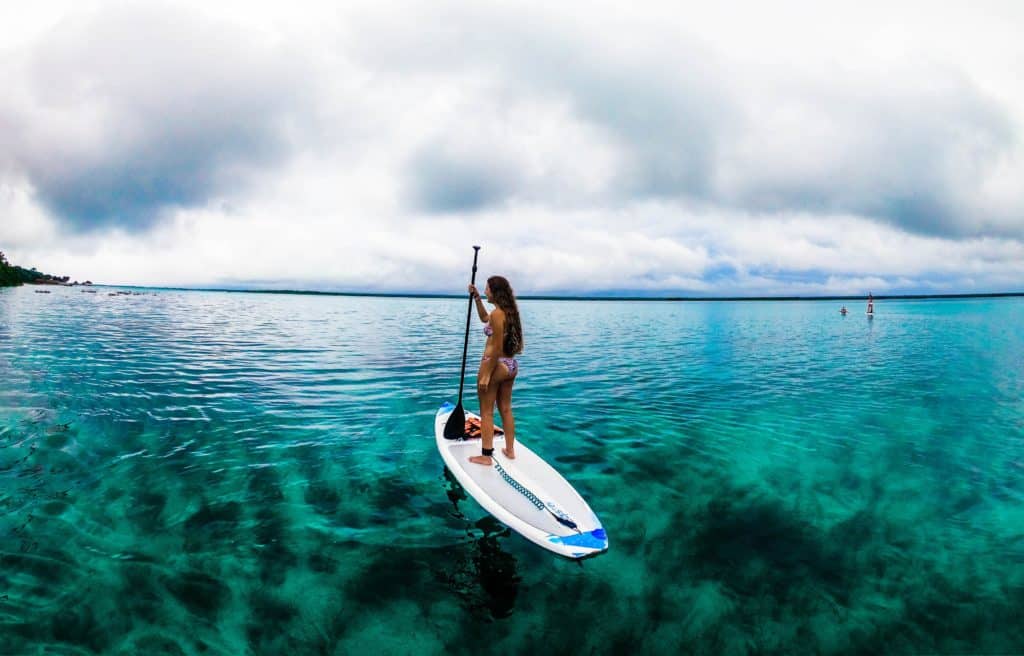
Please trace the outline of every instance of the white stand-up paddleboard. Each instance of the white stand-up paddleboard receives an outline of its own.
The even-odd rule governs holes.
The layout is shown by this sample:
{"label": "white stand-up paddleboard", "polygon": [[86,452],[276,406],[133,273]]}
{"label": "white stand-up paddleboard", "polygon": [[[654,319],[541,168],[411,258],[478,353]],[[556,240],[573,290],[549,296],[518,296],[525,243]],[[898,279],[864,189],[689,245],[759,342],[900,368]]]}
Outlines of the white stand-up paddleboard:
{"label": "white stand-up paddleboard", "polygon": [[[481,438],[445,440],[444,427],[455,406],[447,402],[437,411],[435,423],[436,443],[445,464],[465,490],[486,510],[497,519],[527,539],[553,552],[571,558],[580,558],[607,550],[608,539],[597,517],[577,491],[552,467],[516,439],[514,461],[508,458],[500,451],[505,445],[504,435],[494,436],[494,465],[489,467],[468,462],[468,458],[481,453]],[[465,411],[466,417],[479,419],[478,415]]]}

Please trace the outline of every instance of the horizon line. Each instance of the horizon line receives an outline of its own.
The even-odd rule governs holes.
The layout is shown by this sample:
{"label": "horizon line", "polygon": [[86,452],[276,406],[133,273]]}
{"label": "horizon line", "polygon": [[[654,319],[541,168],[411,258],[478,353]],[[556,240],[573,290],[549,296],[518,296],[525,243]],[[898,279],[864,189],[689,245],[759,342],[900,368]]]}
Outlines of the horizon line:
{"label": "horizon line", "polygon": [[[809,296],[790,295],[776,296],[609,296],[574,296],[543,294],[516,295],[519,300],[587,301],[641,301],[658,302],[729,301],[807,301],[830,300],[846,301],[867,299],[867,295],[831,295]],[[248,289],[205,287],[164,287],[158,286],[93,284],[98,287],[117,287],[159,290],[267,294],[359,297],[462,299],[468,296],[463,294],[421,293],[409,292],[370,292],[287,289]],[[876,294],[872,298],[886,300],[912,300],[947,299],[1024,297],[1024,291],[1011,292],[908,294]]]}

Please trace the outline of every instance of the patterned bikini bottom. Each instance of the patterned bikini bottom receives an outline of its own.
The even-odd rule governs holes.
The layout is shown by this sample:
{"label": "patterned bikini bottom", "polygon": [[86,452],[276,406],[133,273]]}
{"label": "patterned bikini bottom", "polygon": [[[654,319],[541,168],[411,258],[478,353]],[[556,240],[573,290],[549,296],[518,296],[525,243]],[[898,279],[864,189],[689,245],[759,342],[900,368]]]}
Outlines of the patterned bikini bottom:
{"label": "patterned bikini bottom", "polygon": [[[507,357],[499,357],[498,360],[501,364],[505,365],[509,372],[511,378],[515,378],[518,372],[518,363],[515,358]],[[490,359],[491,356],[483,356],[481,361],[486,361]]]}

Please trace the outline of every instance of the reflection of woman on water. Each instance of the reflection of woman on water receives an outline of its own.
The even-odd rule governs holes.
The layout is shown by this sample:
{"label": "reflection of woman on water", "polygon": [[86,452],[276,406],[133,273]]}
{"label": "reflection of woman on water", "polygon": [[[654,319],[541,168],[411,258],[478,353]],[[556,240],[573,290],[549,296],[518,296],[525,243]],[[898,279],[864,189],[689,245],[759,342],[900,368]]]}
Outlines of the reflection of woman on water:
{"label": "reflection of woman on water", "polygon": [[488,301],[496,307],[488,314],[475,285],[469,285],[469,292],[475,300],[479,318],[485,323],[484,332],[488,337],[478,373],[478,393],[480,400],[482,455],[471,457],[469,461],[483,465],[492,466],[494,423],[494,407],[496,402],[502,421],[506,445],[501,452],[508,458],[515,459],[514,446],[515,427],[511,404],[513,384],[518,373],[518,361],[514,358],[523,349],[523,334],[517,305],[513,291],[508,281],[503,276],[491,276],[486,282],[484,293]]}

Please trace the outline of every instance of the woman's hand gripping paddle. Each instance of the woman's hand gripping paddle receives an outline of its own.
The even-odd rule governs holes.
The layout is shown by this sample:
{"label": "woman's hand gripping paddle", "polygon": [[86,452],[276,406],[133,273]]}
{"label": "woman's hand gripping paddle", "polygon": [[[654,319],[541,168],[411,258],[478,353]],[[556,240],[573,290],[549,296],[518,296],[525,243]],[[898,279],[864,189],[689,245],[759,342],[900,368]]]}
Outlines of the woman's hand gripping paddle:
{"label": "woman's hand gripping paddle", "polygon": [[[468,304],[464,342],[464,347],[460,377],[459,394],[456,406],[450,415],[445,425],[444,434],[444,439],[459,439],[464,436],[465,426],[465,413],[462,402],[470,322],[473,306],[474,296],[470,295]],[[474,246],[474,257],[471,278],[471,284],[475,284],[475,277],[477,270],[477,259],[480,246]]]}

